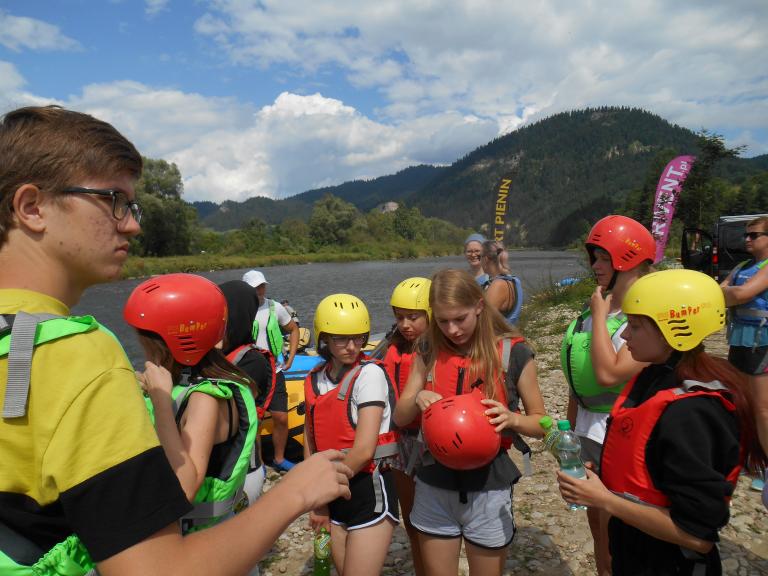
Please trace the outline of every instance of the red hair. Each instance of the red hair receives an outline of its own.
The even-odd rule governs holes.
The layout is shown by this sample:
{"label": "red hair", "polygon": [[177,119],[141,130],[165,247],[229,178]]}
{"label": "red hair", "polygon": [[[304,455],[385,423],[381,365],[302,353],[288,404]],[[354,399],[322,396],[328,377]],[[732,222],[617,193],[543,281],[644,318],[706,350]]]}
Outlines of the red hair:
{"label": "red hair", "polygon": [[715,357],[704,352],[704,348],[701,345],[685,353],[676,367],[676,374],[679,381],[686,380],[694,380],[702,382],[717,380],[727,387],[736,408],[736,413],[741,437],[740,442],[743,448],[746,460],[745,465],[753,472],[761,471],[768,461],[758,439],[754,414],[752,394],[747,376],[737,369],[723,358]]}

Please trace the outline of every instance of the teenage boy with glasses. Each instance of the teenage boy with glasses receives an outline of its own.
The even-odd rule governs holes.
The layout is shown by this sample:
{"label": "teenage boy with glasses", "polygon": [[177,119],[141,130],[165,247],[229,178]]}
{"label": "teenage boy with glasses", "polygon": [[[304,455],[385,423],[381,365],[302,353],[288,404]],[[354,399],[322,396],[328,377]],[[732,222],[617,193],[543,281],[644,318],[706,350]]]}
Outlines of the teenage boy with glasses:
{"label": "teenage boy with glasses", "polygon": [[7,113],[0,123],[0,400],[3,410],[0,431],[0,574],[66,573],[75,576],[90,574],[97,567],[101,576],[180,574],[246,574],[293,519],[325,502],[348,494],[349,469],[338,462],[343,454],[331,451],[303,464],[245,512],[216,527],[182,538],[177,520],[191,508],[152,428],[132,367],[116,339],[90,317],[69,318],[69,310],[89,286],[117,278],[126,259],[130,239],[140,232],[141,209],[135,199],[135,185],[143,165],[136,148],[111,126],[90,116],[53,106],[23,108]]}

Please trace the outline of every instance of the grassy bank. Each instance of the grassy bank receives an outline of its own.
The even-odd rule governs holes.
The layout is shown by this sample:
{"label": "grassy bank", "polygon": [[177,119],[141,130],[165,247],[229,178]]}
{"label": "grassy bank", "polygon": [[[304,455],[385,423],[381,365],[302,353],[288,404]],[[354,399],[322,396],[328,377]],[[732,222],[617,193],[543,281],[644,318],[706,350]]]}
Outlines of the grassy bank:
{"label": "grassy bank", "polygon": [[298,254],[270,254],[238,255],[202,254],[183,256],[155,257],[130,257],[124,266],[122,274],[123,278],[135,278],[177,272],[208,272],[216,270],[247,268],[258,268],[279,265],[291,265],[326,262],[349,262],[371,260],[380,260],[446,256],[459,254],[459,248],[453,246],[439,245],[430,247],[372,247],[364,246],[346,251],[326,251]]}
{"label": "grassy bank", "polygon": [[[595,282],[593,278],[589,277],[575,284],[561,288],[551,285],[532,295],[523,308],[519,326],[525,336],[533,340],[539,337],[550,336],[556,334],[564,335],[568,325],[587,303],[595,288]],[[552,314],[553,310],[557,310],[557,314]]]}

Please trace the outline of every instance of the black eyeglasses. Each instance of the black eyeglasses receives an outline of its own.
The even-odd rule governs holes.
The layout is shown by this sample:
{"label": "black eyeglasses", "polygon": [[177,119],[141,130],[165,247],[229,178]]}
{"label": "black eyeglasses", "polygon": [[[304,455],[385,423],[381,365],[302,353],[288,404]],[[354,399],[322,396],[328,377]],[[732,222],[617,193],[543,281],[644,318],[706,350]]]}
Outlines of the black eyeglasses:
{"label": "black eyeglasses", "polygon": [[347,346],[350,341],[354,343],[357,346],[361,346],[365,339],[365,335],[346,336],[348,335],[334,335],[329,337],[333,344],[337,346]]}
{"label": "black eyeglasses", "polygon": [[756,240],[758,237],[763,236],[768,236],[768,232],[747,232],[743,234],[744,241],[745,240],[749,239],[752,240]]}
{"label": "black eyeglasses", "polygon": [[128,198],[127,194],[119,190],[111,189],[96,189],[80,187],[70,187],[62,190],[62,193],[69,194],[86,194],[95,195],[112,198],[112,215],[116,220],[121,221],[125,218],[129,211],[137,223],[140,223],[143,214],[143,210],[139,203]]}

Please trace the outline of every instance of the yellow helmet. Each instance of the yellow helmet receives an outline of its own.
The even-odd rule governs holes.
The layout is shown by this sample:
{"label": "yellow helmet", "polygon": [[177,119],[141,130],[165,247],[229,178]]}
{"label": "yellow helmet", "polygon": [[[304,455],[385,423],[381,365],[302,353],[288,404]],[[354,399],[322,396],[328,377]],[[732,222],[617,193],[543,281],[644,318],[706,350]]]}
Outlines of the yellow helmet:
{"label": "yellow helmet", "polygon": [[426,312],[429,318],[431,316],[431,309],[429,303],[429,292],[431,284],[431,280],[421,277],[412,277],[404,280],[394,288],[390,301],[390,306],[411,310],[421,310]]}
{"label": "yellow helmet", "polygon": [[678,351],[687,351],[696,347],[709,335],[717,331],[724,325],[726,308],[723,293],[717,282],[703,273],[691,270],[671,269],[649,274],[638,279],[627,292],[622,303],[622,311],[626,314],[631,314],[647,316],[657,325],[668,344]]}
{"label": "yellow helmet", "polygon": [[368,334],[370,330],[370,320],[368,311],[364,303],[357,297],[347,294],[333,294],[325,298],[319,303],[315,313],[314,323],[315,337],[318,342],[322,333],[340,335],[347,335]]}

